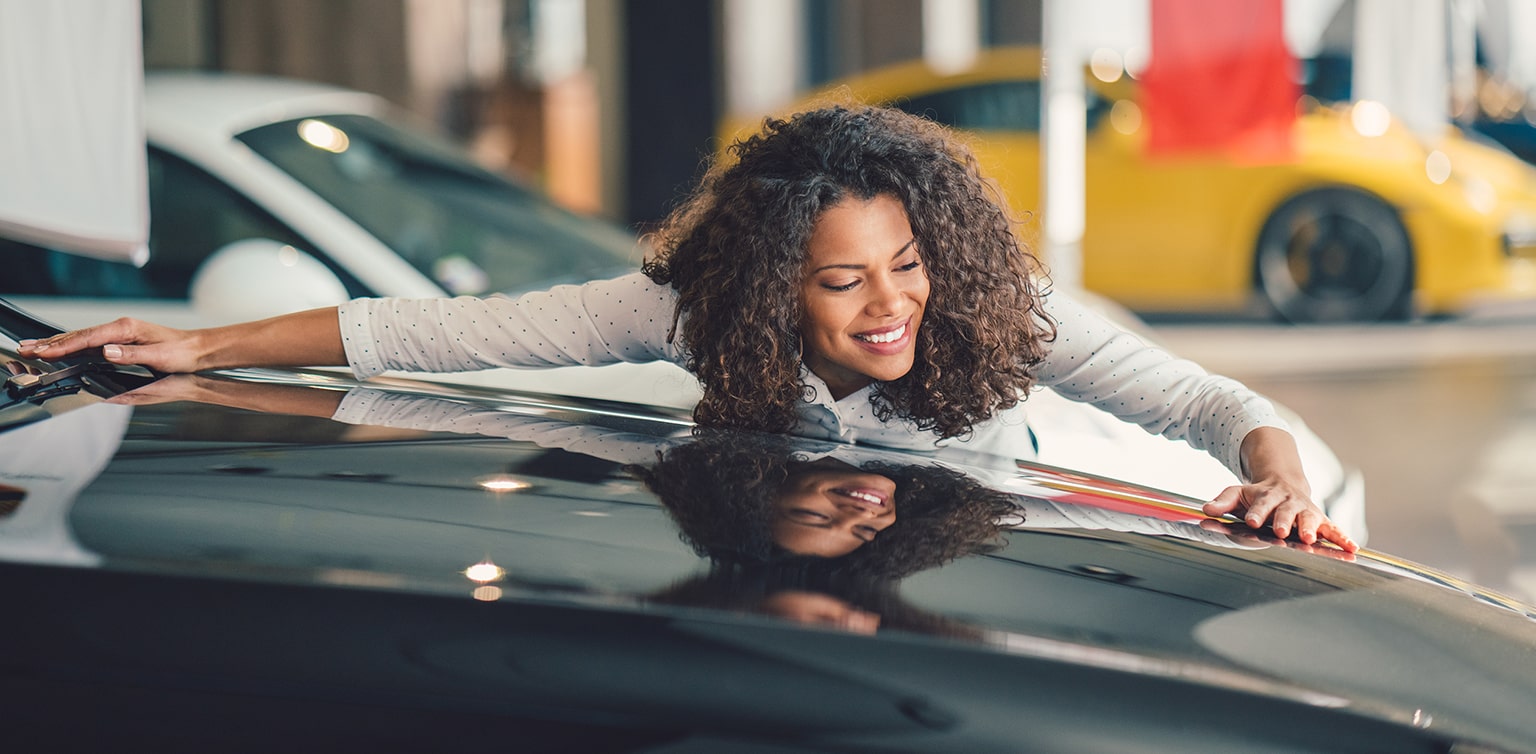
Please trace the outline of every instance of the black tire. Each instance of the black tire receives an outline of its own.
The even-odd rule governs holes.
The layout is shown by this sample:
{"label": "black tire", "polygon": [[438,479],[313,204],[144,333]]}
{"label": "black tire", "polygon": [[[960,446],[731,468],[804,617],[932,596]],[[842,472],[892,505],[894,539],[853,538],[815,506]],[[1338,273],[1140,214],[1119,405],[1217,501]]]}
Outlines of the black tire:
{"label": "black tire", "polygon": [[1321,189],[1293,197],[1271,214],[1260,235],[1255,255],[1255,286],[1282,319],[1296,323],[1367,322],[1405,319],[1411,315],[1414,265],[1411,243],[1395,209],[1373,196],[1351,189]]}

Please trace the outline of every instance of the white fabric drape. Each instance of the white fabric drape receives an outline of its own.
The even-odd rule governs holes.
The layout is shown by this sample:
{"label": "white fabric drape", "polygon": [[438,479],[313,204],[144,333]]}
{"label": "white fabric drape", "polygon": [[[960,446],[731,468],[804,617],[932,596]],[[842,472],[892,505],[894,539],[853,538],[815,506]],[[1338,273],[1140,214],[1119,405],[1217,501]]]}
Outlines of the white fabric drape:
{"label": "white fabric drape", "polygon": [[148,220],[145,141],[142,112],[143,62],[139,3],[125,0],[0,0],[0,236],[107,258],[143,261],[147,256]]}

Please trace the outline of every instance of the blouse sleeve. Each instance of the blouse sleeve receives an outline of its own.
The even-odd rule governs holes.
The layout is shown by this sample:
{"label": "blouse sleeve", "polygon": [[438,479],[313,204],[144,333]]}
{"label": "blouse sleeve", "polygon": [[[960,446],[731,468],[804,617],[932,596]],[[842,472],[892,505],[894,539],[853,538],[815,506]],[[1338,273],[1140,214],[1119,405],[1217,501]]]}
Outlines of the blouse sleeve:
{"label": "blouse sleeve", "polygon": [[1082,303],[1056,290],[1046,296],[1045,311],[1058,325],[1056,340],[1038,374],[1039,383],[1070,399],[1088,403],[1154,433],[1183,440],[1215,457],[1242,479],[1240,443],[1247,434],[1262,425],[1290,429],[1268,400],[1233,379],[1210,374],[1192,361],[1180,359],[1116,325]]}
{"label": "blouse sleeve", "polygon": [[638,272],[618,278],[577,285],[565,285],[512,298],[504,296],[421,299],[376,298],[355,300],[340,306],[339,319],[345,351],[352,371],[360,380],[389,370],[454,372],[503,367],[557,367],[663,360],[680,361],[680,350],[667,339],[677,298],[672,288],[658,285]]}

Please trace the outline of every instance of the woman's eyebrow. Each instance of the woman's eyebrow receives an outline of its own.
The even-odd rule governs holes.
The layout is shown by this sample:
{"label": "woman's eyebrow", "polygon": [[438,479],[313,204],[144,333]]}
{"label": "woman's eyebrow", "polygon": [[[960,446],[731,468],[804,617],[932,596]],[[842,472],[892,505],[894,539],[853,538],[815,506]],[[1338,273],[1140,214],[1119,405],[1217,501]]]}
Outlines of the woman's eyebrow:
{"label": "woman's eyebrow", "polygon": [[[811,271],[814,273],[830,269],[851,269],[856,270],[865,268],[862,264],[845,263],[847,264],[830,264],[817,268]],[[899,258],[915,245],[916,240],[914,236],[893,254],[892,259]]]}

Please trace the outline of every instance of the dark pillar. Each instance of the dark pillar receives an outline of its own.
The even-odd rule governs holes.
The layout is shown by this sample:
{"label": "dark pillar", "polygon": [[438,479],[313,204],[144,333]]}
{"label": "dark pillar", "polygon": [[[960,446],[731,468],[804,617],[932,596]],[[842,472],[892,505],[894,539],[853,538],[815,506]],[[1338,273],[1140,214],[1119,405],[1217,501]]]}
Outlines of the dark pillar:
{"label": "dark pillar", "polygon": [[659,221],[693,186],[702,172],[702,160],[711,152],[719,107],[716,80],[718,56],[716,52],[717,22],[713,0],[630,0],[626,5],[626,23],[627,179],[626,200],[628,222],[642,230]]}

